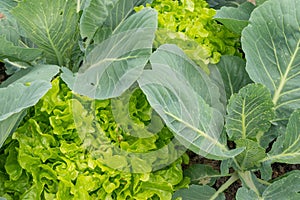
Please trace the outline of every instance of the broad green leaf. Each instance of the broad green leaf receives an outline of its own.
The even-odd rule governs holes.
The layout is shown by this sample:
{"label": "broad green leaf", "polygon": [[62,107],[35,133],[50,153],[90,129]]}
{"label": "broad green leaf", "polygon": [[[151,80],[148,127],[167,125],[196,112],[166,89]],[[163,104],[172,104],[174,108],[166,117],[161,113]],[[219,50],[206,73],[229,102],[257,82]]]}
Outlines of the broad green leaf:
{"label": "broad green leaf", "polygon": [[194,164],[184,171],[184,176],[189,177],[191,182],[191,184],[204,185],[210,185],[210,186],[214,185],[215,182],[217,178],[222,176],[224,175],[220,175],[220,173],[212,168],[210,165],[198,164]]}
{"label": "broad green leaf", "polygon": [[232,31],[240,35],[242,31],[248,24],[251,12],[253,11],[255,7],[252,3],[248,2],[246,2],[236,7],[238,8],[230,7],[223,7],[219,10],[218,10],[216,15],[214,17],[216,20],[220,22],[226,27]]}
{"label": "broad green leaf", "polygon": [[38,58],[42,53],[42,51],[38,49],[32,48],[26,48],[18,46],[15,46],[12,42],[8,41],[7,40],[5,37],[0,35],[0,60],[6,59],[6,58],[12,61],[19,61],[30,62]]}
{"label": "broad green leaf", "polygon": [[99,43],[106,39],[111,33],[116,31],[120,26],[128,17],[134,13],[134,7],[150,2],[149,0],[129,0],[131,1],[125,0],[113,0],[113,7],[110,6],[108,14],[106,17],[106,19],[98,29],[94,39],[95,43]]}
{"label": "broad green leaf", "polygon": [[263,133],[269,129],[271,125],[271,121],[274,117],[274,113],[272,100],[269,92],[267,88],[262,85],[258,84],[250,84],[241,89],[238,94],[234,94],[230,99],[227,107],[226,126],[227,133],[230,138],[234,140],[241,138],[243,139],[250,138],[259,140]]}
{"label": "broad green leaf", "polygon": [[23,116],[24,116],[22,112],[27,108],[36,104],[41,97],[51,88],[51,83],[44,81],[34,81],[29,87],[21,83],[18,83],[10,85],[6,88],[0,88],[0,105],[1,103],[0,112],[0,128],[1,130],[0,139],[1,146],[6,139],[16,127]]}
{"label": "broad green leaf", "polygon": [[14,130],[18,125],[21,120],[24,116],[26,109],[36,104],[41,97],[51,88],[50,80],[59,72],[59,68],[56,66],[42,65],[44,66],[37,66],[20,71],[12,76],[6,81],[2,84],[7,87],[0,88],[0,105],[1,103],[0,112],[0,147],[6,139]]}
{"label": "broad green leaf", "polygon": [[110,14],[113,8],[118,0],[112,0],[114,1],[108,0],[90,0],[85,4],[87,4],[84,9],[80,20],[80,29],[81,37],[84,38],[88,38],[89,42],[93,37],[96,32],[103,24]]}
{"label": "broad green leaf", "polygon": [[300,76],[300,70],[299,66],[300,60],[300,33],[299,29],[300,13],[297,8],[299,8],[300,0],[291,0],[287,3],[281,0],[271,0],[266,2],[253,11],[250,19],[250,23],[248,27],[246,27],[242,33],[242,46],[245,53],[247,62],[246,69],[250,77],[254,82],[263,84],[270,90],[275,108],[277,112],[278,118],[287,118],[293,111],[295,109],[300,107],[300,90],[299,86]]}
{"label": "broad green leaf", "polygon": [[270,143],[279,136],[285,133],[286,129],[286,123],[275,122],[275,123],[271,125],[270,129],[262,135],[259,141],[260,145],[264,148],[266,149],[268,148]]}
{"label": "broad green leaf", "polygon": [[262,4],[268,0],[256,0],[256,5],[258,6]]}
{"label": "broad green leaf", "polygon": [[0,2],[0,11],[2,18],[1,16],[0,23],[0,35],[4,35],[7,40],[13,42],[16,46],[18,43],[19,38],[20,40],[20,28],[18,24],[11,14],[10,15],[10,10],[17,5],[17,3],[13,1],[9,0],[3,0],[1,1]]}
{"label": "broad green leaf", "polygon": [[[192,185],[187,189],[181,189],[175,192],[172,198],[172,200],[178,200],[176,199],[187,200],[199,200],[210,199],[216,192],[216,190],[215,189],[211,187],[206,185],[202,186],[196,185]],[[225,200],[225,196],[224,193],[222,193],[215,199],[218,200]]]}
{"label": "broad green leaf", "polygon": [[243,87],[250,83],[251,81],[245,69],[246,63],[243,59],[239,58],[240,57],[232,56],[225,55],[221,57],[220,62],[216,65],[218,68],[222,77],[224,84],[226,92],[227,99],[228,99],[235,93],[236,93]]}
{"label": "broad green leaf", "polygon": [[43,80],[49,82],[50,82],[53,77],[59,72],[59,67],[54,65],[37,65],[35,66],[20,70],[18,72],[11,76],[0,85],[0,88],[6,87],[10,85],[10,84],[17,83],[29,84],[37,80]]}
{"label": "broad green leaf", "polygon": [[223,159],[232,157],[241,152],[241,149],[230,151],[227,148],[225,143],[221,143],[220,139],[224,121],[223,116],[223,106],[219,100],[220,98],[217,86],[209,79],[208,75],[186,57],[184,53],[175,45],[162,45],[150,58],[150,62],[153,70],[146,70],[142,75],[138,81],[139,85],[147,97],[150,104],[162,118],[170,129],[174,132],[181,143],[195,152],[203,156],[210,157],[217,159]]}
{"label": "broad green leaf", "polygon": [[131,16],[118,26],[118,28],[109,38],[98,45],[87,55],[86,60],[78,73],[74,75],[66,69],[63,70],[62,78],[74,92],[94,98],[99,99],[105,99],[119,96],[135,82],[141,74],[151,54],[154,35],[157,25],[157,13],[152,9],[146,9]]}
{"label": "broad green leaf", "polygon": [[237,7],[241,4],[247,1],[248,0],[207,0],[208,3],[210,7],[216,9],[220,9],[222,7]]}
{"label": "broad green leaf", "polygon": [[1,121],[0,122],[0,147],[2,146],[9,135],[13,133],[18,126],[25,115],[26,113],[25,109],[24,111],[23,111],[13,114],[7,118]]}
{"label": "broad green leaf", "polygon": [[2,18],[0,20],[0,60],[8,59],[11,61],[19,61],[30,62],[36,59],[40,56],[42,52],[38,49],[30,48],[23,36],[24,34],[20,27],[15,18],[11,15],[10,10],[18,4],[14,1],[8,0],[2,0],[0,3],[0,13],[2,14]]}
{"label": "broad green leaf", "polygon": [[[226,89],[226,85],[225,87],[223,79],[222,77],[222,73],[221,75],[220,71],[216,65],[212,64],[208,65],[210,66],[206,66],[209,68],[209,77],[212,82],[218,87],[219,95],[219,100],[225,109],[227,104]],[[224,134],[224,139],[227,140],[227,137],[225,131]],[[204,68],[203,70],[206,72],[206,71]],[[188,57],[190,58],[189,55]],[[222,109],[223,111],[223,108]]]}
{"label": "broad green leaf", "polygon": [[295,200],[300,199],[300,171],[297,170],[296,172],[291,174],[288,176],[276,181],[266,188],[267,189],[263,192],[262,197],[265,200],[278,200],[287,199]]}
{"label": "broad green leaf", "polygon": [[258,200],[260,199],[255,192],[251,190],[246,188],[247,187],[242,187],[238,189],[236,196],[236,200]]}
{"label": "broad green leaf", "polygon": [[0,105],[1,103],[0,112],[0,121],[2,121],[6,119],[16,113],[18,113],[27,108],[36,104],[39,99],[51,88],[51,86],[50,82],[42,81],[43,80],[39,80],[33,82],[28,85],[21,83],[12,84],[5,88],[0,88]]}
{"label": "broad green leaf", "polygon": [[23,1],[19,2],[17,7],[12,10],[13,15],[18,21],[26,33],[27,37],[39,47],[44,53],[48,64],[67,65],[71,58],[73,48],[77,43],[77,33],[78,15],[76,12],[76,2],[73,0],[58,0],[54,1],[44,0],[31,0],[29,1]]}
{"label": "broad green leaf", "polygon": [[249,170],[260,165],[260,160],[266,157],[265,149],[261,147],[260,146],[258,143],[248,139],[240,139],[235,141],[236,145],[237,148],[241,147],[245,147],[246,149],[240,154],[236,156],[236,159],[243,170]]}
{"label": "broad green leaf", "polygon": [[269,152],[267,160],[271,160],[273,162],[280,162],[292,164],[299,164],[300,162],[300,110],[297,110],[292,113],[286,129],[286,133],[278,137],[276,141],[273,145],[271,151]]}

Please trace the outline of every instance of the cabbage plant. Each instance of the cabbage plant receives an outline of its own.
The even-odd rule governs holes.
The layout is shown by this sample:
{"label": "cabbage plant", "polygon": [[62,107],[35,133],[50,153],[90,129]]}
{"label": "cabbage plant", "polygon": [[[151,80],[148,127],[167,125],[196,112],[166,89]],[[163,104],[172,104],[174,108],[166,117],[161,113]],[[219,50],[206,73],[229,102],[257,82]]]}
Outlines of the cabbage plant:
{"label": "cabbage plant", "polygon": [[[247,2],[236,8],[230,7],[222,7],[214,17],[229,28],[241,32],[241,40],[246,62],[237,57],[223,56],[216,67],[223,81],[227,98],[226,113],[222,115],[224,121],[220,119],[213,121],[216,117],[212,117],[208,124],[206,120],[212,116],[214,106],[210,106],[211,111],[204,109],[196,110],[194,106],[188,108],[188,104],[184,104],[184,98],[175,102],[182,102],[182,106],[176,111],[158,102],[158,107],[164,115],[169,127],[179,135],[184,138],[193,150],[204,157],[221,160],[220,173],[210,167],[198,164],[190,167],[185,174],[191,178],[192,185],[187,189],[183,189],[175,193],[174,198],[191,199],[225,199],[224,191],[237,180],[241,180],[242,185],[236,193],[236,199],[299,199],[300,184],[300,170],[294,170],[272,180],[272,163],[300,164],[300,142],[299,126],[300,122],[299,101],[299,66],[300,60],[299,48],[300,41],[299,22],[300,16],[298,11],[300,0],[293,0],[288,2],[276,0],[267,1],[257,1],[256,7]],[[218,178],[223,176],[229,176],[228,180],[216,191],[212,186]],[[228,152],[222,149],[241,152],[227,159],[221,152]],[[183,115],[183,110],[187,113],[194,113],[190,119]],[[216,127],[219,123],[222,128],[217,131]],[[155,90],[146,87],[146,92]],[[199,96],[207,93],[198,92]],[[197,99],[189,99],[191,103]],[[208,106],[210,101],[205,100]],[[183,93],[178,91],[178,95]],[[214,137],[217,133],[219,137]]]}

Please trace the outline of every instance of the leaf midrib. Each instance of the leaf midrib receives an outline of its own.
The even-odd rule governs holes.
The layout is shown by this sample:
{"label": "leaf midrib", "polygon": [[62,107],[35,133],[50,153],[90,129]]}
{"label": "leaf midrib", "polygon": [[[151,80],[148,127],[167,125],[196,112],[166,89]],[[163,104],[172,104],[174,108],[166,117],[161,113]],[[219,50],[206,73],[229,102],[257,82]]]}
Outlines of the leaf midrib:
{"label": "leaf midrib", "polygon": [[275,105],[277,105],[277,103],[280,97],[281,97],[282,91],[288,79],[289,72],[291,71],[292,67],[293,64],[295,59],[297,56],[298,50],[299,52],[300,38],[297,43],[296,48],[292,56],[291,57],[290,61],[285,72],[285,73],[282,78],[281,77],[280,83],[277,89],[274,94],[273,99],[274,106]]}
{"label": "leaf midrib", "polygon": [[209,135],[195,127],[189,123],[185,121],[184,121],[171,113],[166,111],[165,109],[164,111],[165,113],[176,120],[182,123],[189,128],[196,132],[201,136],[207,139],[208,140],[209,140],[214,144],[219,147],[223,150],[228,151],[228,150],[225,145],[222,144],[217,140],[213,138]]}

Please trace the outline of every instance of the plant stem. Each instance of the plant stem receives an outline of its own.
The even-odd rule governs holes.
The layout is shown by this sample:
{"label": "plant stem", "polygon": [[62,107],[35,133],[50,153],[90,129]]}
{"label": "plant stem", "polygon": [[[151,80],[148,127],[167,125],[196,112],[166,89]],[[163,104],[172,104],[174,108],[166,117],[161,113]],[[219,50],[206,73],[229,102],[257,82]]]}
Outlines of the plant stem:
{"label": "plant stem", "polygon": [[80,0],[77,0],[77,13],[81,11],[80,10],[81,5],[79,4],[81,4]]}
{"label": "plant stem", "polygon": [[257,178],[258,182],[259,182],[267,186],[271,185],[272,184],[267,181]]}
{"label": "plant stem", "polygon": [[212,200],[216,199],[219,195],[220,194],[224,191],[231,185],[236,181],[240,178],[239,177],[236,171],[235,173],[233,173],[231,177],[218,189],[210,199],[211,200]]}

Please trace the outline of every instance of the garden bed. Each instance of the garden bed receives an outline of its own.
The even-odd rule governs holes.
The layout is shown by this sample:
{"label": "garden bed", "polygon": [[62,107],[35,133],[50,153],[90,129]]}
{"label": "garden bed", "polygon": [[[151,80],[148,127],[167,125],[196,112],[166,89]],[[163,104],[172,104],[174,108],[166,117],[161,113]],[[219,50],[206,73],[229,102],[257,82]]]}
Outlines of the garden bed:
{"label": "garden bed", "polygon": [[118,0],[102,1],[40,0],[20,1],[2,0],[0,6],[0,199],[66,200],[71,199],[143,200],[246,199],[299,199],[300,189],[300,88],[300,53],[299,10],[300,0],[290,0],[289,4],[279,0],[236,1],[196,0]]}

